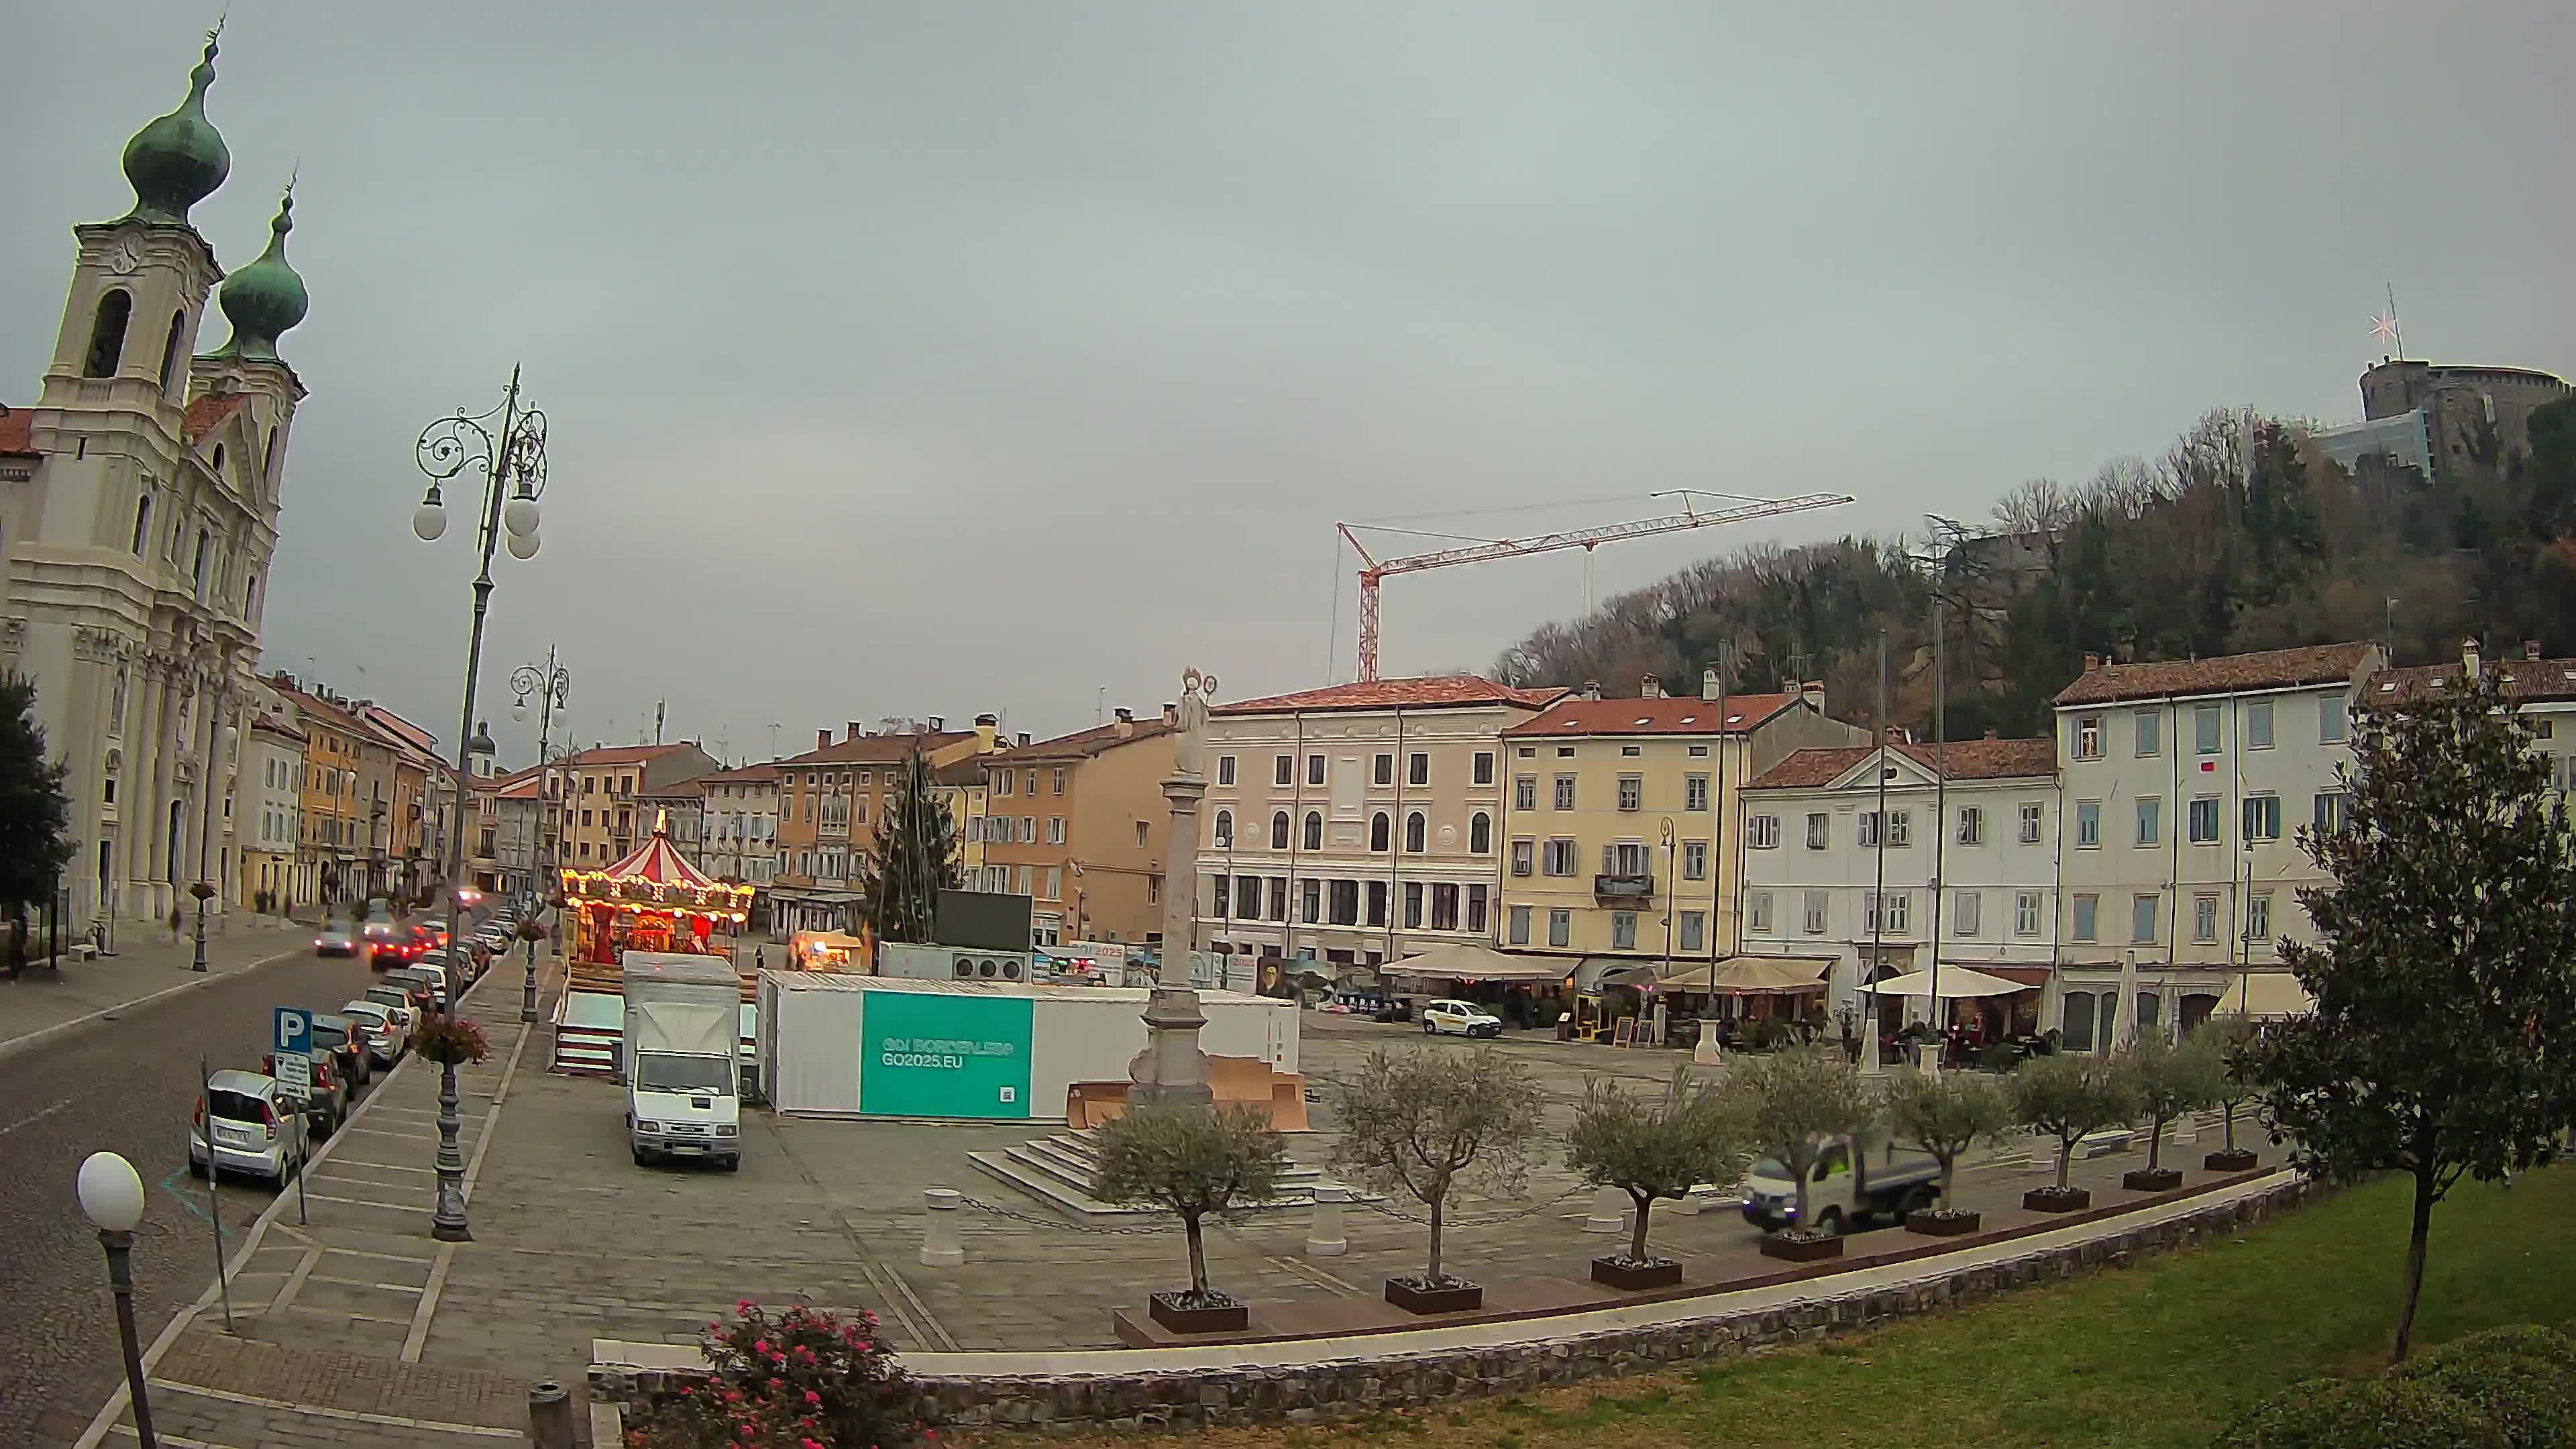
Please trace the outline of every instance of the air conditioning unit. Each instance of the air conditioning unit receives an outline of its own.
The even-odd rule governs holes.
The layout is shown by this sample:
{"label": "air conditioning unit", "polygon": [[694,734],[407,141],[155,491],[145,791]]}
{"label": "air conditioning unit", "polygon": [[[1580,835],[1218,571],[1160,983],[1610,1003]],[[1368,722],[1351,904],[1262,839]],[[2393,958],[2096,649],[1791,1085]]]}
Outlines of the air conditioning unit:
{"label": "air conditioning unit", "polygon": [[890,977],[958,982],[1025,983],[1032,978],[1031,954],[941,945],[888,944],[880,950],[880,974]]}

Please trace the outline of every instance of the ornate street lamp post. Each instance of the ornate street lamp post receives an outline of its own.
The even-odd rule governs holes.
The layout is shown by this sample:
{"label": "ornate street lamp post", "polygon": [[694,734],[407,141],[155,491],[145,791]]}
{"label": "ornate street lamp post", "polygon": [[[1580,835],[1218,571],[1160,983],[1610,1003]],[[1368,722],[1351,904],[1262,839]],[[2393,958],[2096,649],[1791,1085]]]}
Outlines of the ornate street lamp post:
{"label": "ornate street lamp post", "polygon": [[[537,758],[539,789],[538,810],[541,827],[548,801],[545,787],[550,767],[548,755],[552,711],[559,705],[568,704],[569,671],[557,662],[557,651],[552,646],[543,669],[533,664],[520,666],[510,677],[514,694],[513,719],[525,720],[529,695],[534,694],[540,697],[540,728]],[[529,887],[524,897],[528,907],[522,922],[522,935],[525,942],[525,975],[521,1013],[521,1022],[530,1023],[537,1021],[537,978],[535,956],[535,936],[526,929],[535,922],[537,893],[536,867],[531,863]]]}
{"label": "ornate street lamp post", "polygon": [[[525,561],[539,552],[540,498],[546,485],[546,414],[521,404],[519,368],[514,367],[502,404],[482,414],[459,413],[428,424],[416,442],[416,465],[431,480],[413,516],[413,532],[424,542],[436,542],[447,528],[441,485],[473,469],[483,474],[483,494],[477,516],[478,573],[472,585],[473,610],[460,717],[454,821],[447,849],[446,877],[451,904],[462,887],[463,833],[477,744],[489,750],[488,736],[476,738],[474,712],[495,550],[505,539],[510,556]],[[445,1074],[440,1098],[437,1202],[432,1236],[443,1241],[470,1241],[462,1188],[463,1164],[457,1141],[459,1128],[452,1065]],[[452,1012],[457,974],[450,969],[450,1000]],[[463,921],[451,913],[451,940]]]}

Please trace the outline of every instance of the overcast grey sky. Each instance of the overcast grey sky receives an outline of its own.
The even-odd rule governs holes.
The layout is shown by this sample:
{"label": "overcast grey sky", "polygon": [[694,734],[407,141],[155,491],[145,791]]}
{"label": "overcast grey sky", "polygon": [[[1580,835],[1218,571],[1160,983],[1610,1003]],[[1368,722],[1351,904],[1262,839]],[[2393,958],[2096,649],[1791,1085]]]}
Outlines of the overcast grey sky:
{"label": "overcast grey sky", "polygon": [[[1091,724],[1097,700],[1152,708],[1190,663],[1217,671],[1229,697],[1312,685],[1351,665],[1352,589],[1332,521],[1576,500],[1462,526],[1516,531],[1641,517],[1656,487],[1858,494],[1839,514],[1633,543],[1596,556],[1603,595],[1755,539],[1916,527],[1925,509],[1976,515],[2012,483],[2158,447],[2213,404],[2347,419],[2389,282],[2414,354],[2576,371],[2576,288],[2568,284],[2576,5],[2526,4],[1206,4],[376,4],[235,0],[210,108],[234,155],[230,182],[195,217],[228,266],[252,260],[289,167],[302,164],[292,251],[313,308],[282,348],[306,382],[266,623],[269,661],[383,699],[452,740],[468,615],[469,529],[415,544],[413,438],[438,413],[493,403],[514,361],[554,424],[543,553],[498,563],[483,712],[522,762],[534,728],[507,722],[508,668],[563,646],[579,739],[626,740],[666,693],[670,728],[756,756],[847,720],[996,710],[1038,734]],[[29,402],[58,324],[75,223],[123,213],[122,142],[179,98],[213,4],[31,0],[11,7],[0,401]],[[1386,670],[1482,666],[1531,627],[1583,605],[1579,554],[1390,580]]]}

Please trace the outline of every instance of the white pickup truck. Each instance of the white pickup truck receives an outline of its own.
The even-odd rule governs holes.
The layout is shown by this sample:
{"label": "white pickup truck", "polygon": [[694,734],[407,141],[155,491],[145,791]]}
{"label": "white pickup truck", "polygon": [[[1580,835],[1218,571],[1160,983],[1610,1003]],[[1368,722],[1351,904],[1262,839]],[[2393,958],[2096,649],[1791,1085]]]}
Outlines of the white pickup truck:
{"label": "white pickup truck", "polygon": [[[1851,1137],[1834,1138],[1811,1169],[1807,1200],[1817,1228],[1836,1235],[1857,1228],[1875,1216],[1901,1222],[1908,1213],[1933,1208],[1938,1198],[1939,1166],[1929,1154],[1888,1143],[1862,1151]],[[1766,1232],[1797,1226],[1798,1185],[1781,1162],[1764,1156],[1753,1163],[1745,1187],[1743,1218]]]}

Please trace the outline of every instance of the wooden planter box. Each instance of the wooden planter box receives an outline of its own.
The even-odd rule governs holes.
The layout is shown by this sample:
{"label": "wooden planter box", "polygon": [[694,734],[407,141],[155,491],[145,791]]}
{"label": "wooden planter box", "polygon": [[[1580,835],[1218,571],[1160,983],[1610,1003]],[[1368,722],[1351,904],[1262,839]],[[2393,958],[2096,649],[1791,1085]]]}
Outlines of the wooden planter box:
{"label": "wooden planter box", "polygon": [[2024,1209],[2032,1211],[2058,1213],[2084,1210],[2090,1206],[2090,1192],[2084,1189],[2071,1188],[2062,1194],[2052,1187],[2035,1189],[2026,1192],[2023,1198]]}
{"label": "wooden planter box", "polygon": [[2127,1190],[2145,1192],[2160,1192],[2169,1191],[2181,1185],[2183,1174],[2180,1170],[2171,1168],[2131,1170],[2123,1174],[2122,1185]]}
{"label": "wooden planter box", "polygon": [[2213,1172],[2237,1172],[2250,1171],[2259,1165],[2259,1157],[2252,1150],[2238,1149],[2233,1151],[2221,1151],[2208,1154],[2204,1160],[2204,1169]]}
{"label": "wooden planter box", "polygon": [[1682,1264],[1677,1260],[1658,1259],[1644,1264],[1635,1264],[1608,1257],[1597,1257],[1591,1260],[1592,1281],[1623,1290],[1638,1291],[1678,1285],[1682,1279]]}
{"label": "wooden planter box", "polygon": [[1416,1314],[1430,1314],[1476,1310],[1483,1306],[1482,1286],[1473,1283],[1459,1282],[1428,1289],[1406,1279],[1390,1278],[1384,1281],[1384,1297],[1388,1303]]}
{"label": "wooden planter box", "polygon": [[1917,1211],[1907,1215],[1904,1226],[1909,1233],[1928,1236],[1958,1236],[1978,1232],[1981,1225],[1981,1214],[1974,1212],[1954,1212],[1946,1215],[1924,1211]]}
{"label": "wooden planter box", "polygon": [[1241,1302],[1220,1305],[1185,1307],[1174,1301],[1182,1295],[1170,1293],[1155,1293],[1149,1296],[1149,1313],[1153,1320],[1174,1333],[1242,1332],[1248,1329],[1248,1305]]}
{"label": "wooden planter box", "polygon": [[1835,1235],[1809,1239],[1791,1238],[1779,1233],[1764,1236],[1760,1243],[1760,1251],[1763,1255],[1791,1262],[1808,1262],[1843,1256],[1843,1239]]}

